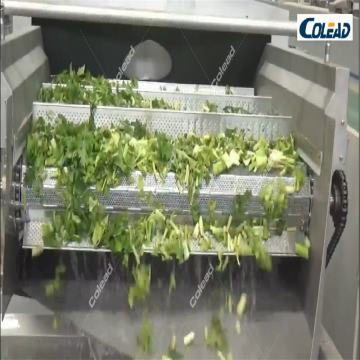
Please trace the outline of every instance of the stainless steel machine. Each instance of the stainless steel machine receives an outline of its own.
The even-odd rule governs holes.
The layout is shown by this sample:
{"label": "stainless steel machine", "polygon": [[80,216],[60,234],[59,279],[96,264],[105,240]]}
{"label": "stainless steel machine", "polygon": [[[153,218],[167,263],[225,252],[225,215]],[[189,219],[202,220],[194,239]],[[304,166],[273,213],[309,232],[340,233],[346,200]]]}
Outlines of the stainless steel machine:
{"label": "stainless steel machine", "polygon": [[[243,260],[239,269],[231,260],[227,277],[214,276],[195,309],[188,304],[216,251],[205,253],[196,248],[185,266],[172,262],[165,264],[152,258],[155,277],[167,278],[176,267],[177,290],[169,300],[168,291],[154,285],[148,302],[149,316],[155,325],[153,332],[155,348],[152,358],[158,358],[165,352],[174,332],[181,338],[193,330],[201,338],[205,322],[227,293],[240,294],[246,290],[251,304],[240,336],[236,333],[232,318],[225,319],[233,359],[281,358],[294,359],[318,359],[322,332],[321,321],[324,281],[327,266],[346,225],[348,195],[345,168],[347,149],[347,106],[349,70],[330,63],[328,51],[323,62],[294,49],[280,47],[271,43],[271,35],[296,36],[296,23],[224,17],[196,16],[187,13],[44,4],[5,1],[1,10],[2,16],[31,16],[36,27],[3,38],[1,45],[1,242],[2,316],[6,315],[6,310],[13,293],[21,288],[27,295],[53,311],[61,319],[55,329],[48,315],[27,317],[22,314],[7,321],[19,324],[2,329],[5,341],[21,344],[1,354],[6,358],[24,358],[28,346],[41,358],[132,358],[136,352],[136,332],[142,321],[142,309],[129,310],[126,303],[129,275],[117,256],[92,247],[88,240],[58,249],[46,249],[40,257],[31,258],[31,250],[42,246],[41,225],[46,222],[52,210],[60,210],[62,205],[54,190],[54,181],[49,177],[45,184],[44,202],[22,181],[27,170],[23,163],[24,148],[32,121],[47,114],[62,114],[76,123],[89,117],[90,106],[49,104],[37,101],[41,87],[52,86],[50,75],[58,73],[73,63],[74,67],[84,65],[93,72],[114,80],[131,46],[135,48],[131,71],[141,77],[138,90],[145,99],[162,98],[187,110],[181,111],[96,107],[94,118],[97,126],[109,126],[116,119],[139,120],[174,136],[184,133],[219,133],[234,126],[257,138],[271,139],[293,134],[301,157],[309,167],[308,177],[299,194],[289,199],[288,221],[297,230],[272,237],[265,243],[274,260],[272,273],[260,272],[251,258]],[[274,181],[274,175],[222,175],[200,190],[201,202],[216,197],[222,214],[228,213],[234,186],[242,193],[250,189],[253,195],[246,211],[258,212],[258,185]],[[164,186],[146,178],[145,191],[154,193],[168,207],[189,213],[176,188],[173,176],[169,173]],[[143,207],[135,185],[126,183],[114,190],[106,201],[109,210],[126,209],[135,212]],[[68,265],[62,293],[56,298],[46,298],[43,283],[52,276],[59,256]],[[220,106],[241,104],[251,115],[201,112],[201,106],[206,99]],[[108,268],[109,262],[115,270],[114,278],[103,289],[94,309],[88,303]],[[184,351],[184,358],[213,358],[217,355],[209,351],[198,341],[189,352]],[[294,242],[303,242],[307,235],[311,243],[309,260],[297,258]],[[157,43],[161,51],[140,50],[145,38]],[[235,51],[226,70],[221,67],[233,46]],[[39,339],[36,346],[30,344],[25,338],[31,334]],[[44,341],[47,345],[46,355],[40,355]],[[225,84],[232,88],[232,95],[226,94]],[[288,184],[293,184],[294,178],[285,178]],[[16,328],[22,329],[17,339]],[[334,224],[328,222],[330,213]],[[158,56],[164,49],[165,57]],[[153,64],[144,71],[147,63]]]}

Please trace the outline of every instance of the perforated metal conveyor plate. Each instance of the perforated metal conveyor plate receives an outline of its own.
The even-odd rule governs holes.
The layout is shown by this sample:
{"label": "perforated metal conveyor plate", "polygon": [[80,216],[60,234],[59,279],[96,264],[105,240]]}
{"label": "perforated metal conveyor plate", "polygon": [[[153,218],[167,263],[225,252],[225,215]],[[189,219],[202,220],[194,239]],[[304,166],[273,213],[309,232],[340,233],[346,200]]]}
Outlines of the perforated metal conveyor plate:
{"label": "perforated metal conveyor plate", "polygon": [[[28,213],[30,222],[26,223],[23,240],[23,247],[28,248],[43,247],[42,234],[42,225],[49,221],[52,214],[52,211],[38,210],[29,210]],[[282,236],[273,236],[264,243],[269,252],[274,256],[295,256],[295,242],[304,242],[304,234],[298,231],[294,232],[288,232],[284,231]],[[190,253],[196,255],[198,254],[217,255],[219,250],[225,255],[234,255],[234,253],[229,251],[225,248],[219,246],[215,239],[210,236],[213,247],[213,249],[205,252],[200,248],[196,241],[193,242],[193,249]],[[71,242],[61,247],[61,250],[95,251],[110,251],[110,250],[103,248],[94,249],[89,239],[83,239],[82,243]],[[144,247],[144,251],[150,253],[153,251],[154,240],[153,244]],[[59,248],[45,247],[45,249],[57,249]]]}
{"label": "perforated metal conveyor plate", "polygon": [[[211,178],[209,184],[203,183],[199,193],[200,213],[207,213],[207,205],[209,200],[216,200],[216,212],[229,215],[233,213],[234,198],[238,194],[243,194],[247,191],[251,191],[252,195],[245,207],[246,212],[253,214],[262,214],[262,207],[258,195],[261,189],[268,184],[272,184],[281,178],[276,176],[268,176],[254,175],[244,170],[238,175],[227,174]],[[190,213],[187,188],[181,195],[177,187],[174,173],[168,173],[164,183],[150,174],[144,177],[144,190],[145,194],[152,193],[153,201],[163,204],[166,210]],[[137,187],[140,171],[135,171],[132,176],[134,182],[130,182],[124,177],[121,186],[111,189],[108,197],[100,194],[99,199],[108,209],[137,210],[151,210],[146,200],[140,200],[139,191]],[[62,206],[61,189],[55,190],[57,169],[48,167],[46,179],[43,184],[42,197],[31,188],[26,187],[26,201],[29,208],[38,208],[43,206]],[[307,178],[300,192],[288,197],[288,215],[298,217],[298,223],[307,218],[309,213],[310,191],[310,184]],[[294,186],[294,178],[289,177],[283,177],[285,185]],[[94,193],[96,188],[91,188]],[[27,168],[23,167],[24,173]]]}
{"label": "perforated metal conveyor plate", "polygon": [[[146,124],[150,131],[161,131],[172,137],[176,137],[191,132],[198,136],[223,133],[227,129],[236,129],[256,139],[263,138],[270,141],[282,136],[289,136],[293,128],[293,122],[291,117],[260,115],[226,114],[200,112],[106,107],[97,107],[94,113],[95,125],[99,127],[110,127],[118,124],[123,120],[134,121],[138,120]],[[252,190],[253,197],[246,210],[257,213],[261,210],[257,196],[261,187],[276,180],[274,176],[263,177],[240,173],[236,174],[222,175],[211,180],[209,185],[203,184],[200,194],[201,211],[206,211],[208,200],[212,199],[217,201],[217,210],[225,214],[231,212],[235,191],[242,194],[247,190]],[[153,192],[156,201],[163,203],[168,209],[174,209],[186,212],[189,208],[187,193],[179,194],[173,174],[169,174],[164,185],[149,175],[145,179],[145,192]],[[58,114],[64,115],[70,122],[79,123],[88,120],[90,113],[90,107],[83,105],[71,105],[42,103],[36,102],[33,107],[33,115],[34,119],[42,117],[48,122],[53,122]],[[24,247],[42,246],[41,225],[49,219],[43,210],[36,210],[31,208],[42,208],[39,198],[31,189],[27,189],[27,199],[30,209],[30,223],[27,224],[23,243]],[[120,187],[111,190],[109,198],[100,198],[108,207],[146,209],[146,203],[140,201],[136,186],[139,173],[134,173],[134,183],[130,184],[124,180]],[[303,241],[303,233],[299,232],[288,233],[284,232],[282,237],[274,236],[266,242],[266,246],[272,254],[290,256],[295,255],[295,241]],[[308,218],[310,190],[308,180],[300,193],[289,198],[289,215],[300,221]],[[45,181],[44,196],[44,206],[61,206],[61,201],[54,191],[55,180],[50,177]],[[67,245],[65,249],[94,250],[89,241],[85,239],[81,244],[73,243]],[[291,185],[295,179],[285,177],[285,183]],[[214,245],[214,250],[208,253],[217,254],[218,249]],[[194,247],[194,253],[201,253],[200,249]],[[146,251],[152,251],[150,246]],[[48,171],[53,174],[53,169]]]}
{"label": "perforated metal conveyor plate", "polygon": [[[169,105],[173,107],[177,106],[181,111],[204,111],[204,107],[207,102],[217,106],[217,113],[224,113],[226,107],[233,107],[240,108],[242,113],[257,114],[270,115],[273,113],[271,97],[253,96],[239,94],[231,95],[222,94],[215,91],[206,94],[197,92],[183,91],[162,91],[159,88],[155,89],[133,89],[141,95],[143,99],[149,101],[162,99]],[[50,87],[54,88],[59,86],[66,87],[66,85],[60,84],[56,85],[44,84],[44,88]],[[90,86],[85,86],[85,88],[92,91],[94,87]],[[114,93],[118,90],[115,87],[112,89]]]}
{"label": "perforated metal conveyor plate", "polygon": [[[150,132],[165,132],[168,136],[177,137],[192,132],[197,136],[201,136],[205,134],[218,134],[223,133],[228,129],[236,129],[239,131],[244,131],[246,136],[252,136],[256,139],[263,138],[269,141],[282,136],[289,136],[293,128],[293,122],[291,117],[281,116],[254,115],[234,114],[225,114],[197,112],[165,110],[106,107],[98,106],[94,112],[95,125],[98,127],[109,127],[119,125],[121,121],[127,120],[133,122],[137,120],[145,124]],[[74,123],[81,123],[88,120],[90,116],[90,106],[81,105],[52,104],[35,102],[33,105],[33,114],[34,120],[42,116],[48,123],[53,123],[58,115],[63,115],[70,121]]]}

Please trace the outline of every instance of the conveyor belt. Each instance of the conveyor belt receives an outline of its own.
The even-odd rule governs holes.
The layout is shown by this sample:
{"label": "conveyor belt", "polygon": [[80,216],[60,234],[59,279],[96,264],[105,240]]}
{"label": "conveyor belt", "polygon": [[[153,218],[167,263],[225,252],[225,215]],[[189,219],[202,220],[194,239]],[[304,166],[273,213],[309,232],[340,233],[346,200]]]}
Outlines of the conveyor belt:
{"label": "conveyor belt", "polygon": [[[238,175],[228,174],[212,177],[208,185],[204,182],[200,190],[199,199],[201,213],[207,212],[207,204],[209,200],[216,200],[216,212],[229,215],[233,213],[233,204],[235,195],[251,191],[252,195],[245,208],[247,212],[254,214],[262,213],[262,207],[258,195],[261,189],[268,184],[272,184],[281,178],[275,175],[269,176],[253,175],[253,173],[245,175],[244,172]],[[168,210],[184,212],[189,212],[188,192],[185,188],[181,195],[177,187],[174,173],[169,173],[163,183],[161,179],[157,179],[151,174],[144,177],[144,193],[152,193],[154,203],[159,202]],[[110,190],[109,197],[99,193],[99,200],[109,208],[124,210],[147,210],[152,209],[145,200],[141,200],[137,187],[140,171],[135,171],[132,176],[132,183],[124,177],[121,185]],[[57,169],[53,168],[47,168],[46,178],[43,183],[43,190],[41,196],[31,188],[26,187],[26,202],[28,207],[56,206],[61,207],[62,203],[61,195],[62,189],[55,190]],[[308,178],[300,191],[300,192],[288,197],[288,214],[301,218],[308,218],[310,197],[310,183]],[[282,177],[285,185],[294,186],[294,178],[289,177]],[[24,173],[27,167],[22,167]],[[91,190],[95,193],[95,187]]]}
{"label": "conveyor belt", "polygon": [[[163,99],[169,106],[176,107],[184,111],[203,111],[203,108],[206,102],[216,105],[218,113],[223,113],[225,107],[234,107],[241,108],[242,113],[257,114],[272,115],[273,111],[271,97],[252,96],[240,94],[226,94],[219,91],[211,92],[211,85],[209,88],[208,93],[203,93],[195,91],[195,88],[193,92],[187,91],[180,91],[180,87],[174,87],[174,84],[170,88],[166,86],[155,88],[155,85],[148,85],[143,89],[133,89],[134,92],[138,92],[143,98],[146,101],[158,100]],[[60,84],[43,84],[43,88],[56,88],[57,86],[66,87],[66,85]],[[122,88],[116,89],[116,82],[112,82],[112,90],[114,93]],[[93,86],[84,86],[88,90],[92,90]]]}
{"label": "conveyor belt", "polygon": [[[146,85],[152,87],[140,91],[144,97],[161,98],[172,104],[177,102],[191,109],[177,111],[171,110],[126,108],[98,106],[94,112],[95,125],[99,127],[111,127],[123,120],[138,121],[146,124],[150,132],[161,131],[172,137],[176,137],[191,132],[198,136],[223,133],[227,129],[236,129],[256,139],[263,138],[270,141],[282,136],[289,136],[293,128],[292,117],[253,114],[249,115],[202,112],[199,108],[207,101],[214,102],[219,106],[239,106],[239,102],[242,98],[249,111],[272,111],[270,98],[261,98],[238,95],[220,95],[209,88],[210,94],[190,93],[182,86],[180,91],[169,92],[169,84],[164,84],[162,90],[154,89],[155,85]],[[280,176],[272,172],[266,175],[250,173],[246,170],[233,169],[230,173],[211,178],[210,182],[201,187],[199,197],[201,213],[206,213],[208,200],[215,200],[217,216],[224,216],[232,213],[235,194],[244,194],[248,189],[252,195],[244,210],[251,215],[262,215],[262,209],[258,196],[259,192],[263,186],[273,183]],[[55,191],[56,169],[48,167],[46,180],[44,182],[42,199],[30,188],[26,188],[26,199],[30,223],[26,224],[23,247],[42,246],[41,225],[48,221],[52,210],[62,211],[61,188]],[[187,190],[180,194],[175,181],[175,174],[168,173],[164,183],[150,174],[144,178],[144,192],[153,194],[153,201],[163,204],[166,211],[175,211],[185,217],[190,214]],[[108,197],[98,195],[107,212],[129,211],[133,213],[149,212],[151,208],[146,201],[140,201],[137,185],[140,172],[136,171],[132,177],[132,182],[124,179],[120,186],[111,189]],[[33,106],[33,119],[41,117],[51,124],[59,115],[63,115],[69,122],[80,123],[89,119],[90,107],[85,105],[70,105],[35,102]],[[300,192],[289,197],[287,221],[289,227],[295,227],[299,230],[309,218],[310,184],[308,178]],[[295,241],[302,242],[305,237],[301,231],[288,232],[284,231],[281,237],[273,235],[264,243],[272,255],[295,256]],[[63,248],[81,250],[95,250],[87,238],[80,243],[69,243]],[[216,241],[212,239],[212,249],[205,253],[210,254],[217,254],[219,250],[227,254],[233,254],[233,249],[220,249]],[[194,242],[191,246],[191,253],[200,254],[205,252]],[[295,180],[291,177],[283,177],[285,185],[293,185]],[[152,252],[154,248],[154,243],[145,246],[143,251]],[[103,252],[107,249],[95,249]],[[24,166],[23,173],[27,170]],[[49,84],[43,86],[55,86]]]}
{"label": "conveyor belt", "polygon": [[[39,247],[43,247],[42,234],[42,225],[49,221],[53,211],[39,210],[28,210],[28,216],[30,221],[26,223],[24,232],[23,247],[28,248]],[[299,231],[284,231],[281,236],[272,235],[269,239],[264,242],[265,245],[269,252],[274,256],[295,256],[295,242],[304,242],[304,234]],[[200,254],[215,255],[220,251],[225,255],[234,255],[234,251],[219,245],[213,237],[209,234],[212,246],[211,250],[203,251],[196,240],[189,242],[191,249],[190,253],[196,255]],[[90,239],[83,239],[82,242],[70,242],[59,249],[64,250],[95,251],[111,251],[105,248],[99,248],[95,249],[92,245]],[[152,253],[156,243],[156,239],[154,239],[152,243],[144,245],[144,252]],[[289,225],[293,225],[291,221]],[[44,247],[48,249],[52,247]]]}
{"label": "conveyor belt", "polygon": [[[150,109],[123,108],[98,106],[94,113],[95,125],[109,127],[119,124],[120,121],[127,120],[131,122],[138,120],[143,123],[146,123],[148,129],[153,132],[157,131],[164,132],[168,135],[175,137],[192,132],[198,136],[205,134],[217,134],[225,132],[226,129],[236,129],[244,131],[247,136],[253,136],[255,139],[264,138],[269,141],[282,136],[289,136],[293,128],[293,122],[291,117],[283,116],[228,114],[168,110]],[[90,106],[84,105],[75,105],[44,103],[35,102],[33,106],[33,115],[34,119],[42,117],[49,122],[53,122],[58,115],[64,115],[69,122],[80,123],[89,119],[90,113]]]}

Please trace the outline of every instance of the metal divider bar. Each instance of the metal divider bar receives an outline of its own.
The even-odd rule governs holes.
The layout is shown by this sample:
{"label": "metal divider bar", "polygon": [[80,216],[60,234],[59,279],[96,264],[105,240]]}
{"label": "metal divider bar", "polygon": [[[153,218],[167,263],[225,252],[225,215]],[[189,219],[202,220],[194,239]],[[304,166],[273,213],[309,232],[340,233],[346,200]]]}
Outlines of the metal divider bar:
{"label": "metal divider bar", "polygon": [[[168,83],[159,82],[143,81],[138,81],[138,90],[145,91],[179,92],[188,93],[204,94],[217,95],[231,95],[227,93],[227,89],[230,90],[233,95],[242,96],[254,96],[254,88],[230,87],[221,86],[203,85],[190,84]],[[118,83],[120,87],[124,87],[132,82],[128,80],[107,79],[115,88]],[[57,85],[52,83],[43,83],[43,87],[47,87]]]}
{"label": "metal divider bar", "polygon": [[[198,136],[224,133],[226,129],[236,129],[239,131],[244,131],[245,135],[254,137],[255,139],[264,138],[268,141],[284,136],[289,136],[293,129],[293,121],[291,117],[285,116],[255,115],[214,113],[150,109],[108,107],[98,106],[94,113],[95,125],[99,127],[110,127],[118,124],[125,119],[132,122],[137,120],[146,124],[149,130],[153,132],[158,131],[163,132],[172,137],[177,137],[192,132]],[[46,122],[53,122],[58,115],[62,115],[69,121],[76,123],[81,123],[88,120],[90,115],[90,106],[86,105],[72,105],[34,102],[33,107],[33,118],[36,119],[42,116]]]}

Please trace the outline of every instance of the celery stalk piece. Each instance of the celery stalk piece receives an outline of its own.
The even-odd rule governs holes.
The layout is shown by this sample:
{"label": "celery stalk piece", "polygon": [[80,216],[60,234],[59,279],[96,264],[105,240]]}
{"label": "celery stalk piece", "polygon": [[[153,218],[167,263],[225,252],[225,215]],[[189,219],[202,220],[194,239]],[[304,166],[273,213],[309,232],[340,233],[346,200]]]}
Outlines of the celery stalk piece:
{"label": "celery stalk piece", "polygon": [[194,332],[190,332],[189,334],[184,337],[184,344],[185,346],[189,346],[194,340],[195,336],[195,333]]}
{"label": "celery stalk piece", "polygon": [[242,316],[243,312],[245,311],[247,299],[247,295],[246,294],[242,294],[238,303],[237,308],[237,312],[239,316]]}
{"label": "celery stalk piece", "polygon": [[309,257],[309,248],[304,245],[297,243],[295,243],[295,251],[296,255],[297,255],[305,259],[308,259]]}
{"label": "celery stalk piece", "polygon": [[241,321],[237,320],[236,325],[236,330],[239,335],[241,334],[241,329],[240,322]]}
{"label": "celery stalk piece", "polygon": [[231,295],[229,295],[228,299],[229,313],[232,313],[233,303]]}

